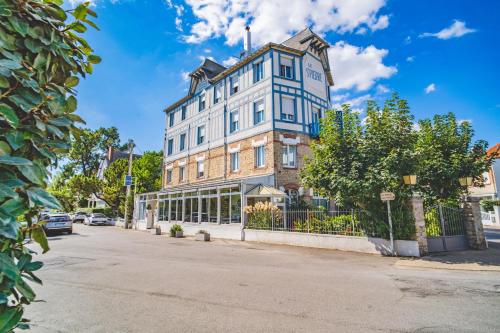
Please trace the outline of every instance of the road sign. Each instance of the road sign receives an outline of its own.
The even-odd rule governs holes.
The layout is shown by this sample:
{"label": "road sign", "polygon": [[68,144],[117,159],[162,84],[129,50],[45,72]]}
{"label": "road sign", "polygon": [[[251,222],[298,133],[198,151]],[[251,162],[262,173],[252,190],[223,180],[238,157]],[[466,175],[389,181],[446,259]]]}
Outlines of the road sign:
{"label": "road sign", "polygon": [[125,186],[129,186],[132,185],[132,176],[126,175],[125,180]]}
{"label": "road sign", "polygon": [[393,201],[395,198],[395,194],[391,192],[381,192],[380,195],[380,199],[383,201]]}

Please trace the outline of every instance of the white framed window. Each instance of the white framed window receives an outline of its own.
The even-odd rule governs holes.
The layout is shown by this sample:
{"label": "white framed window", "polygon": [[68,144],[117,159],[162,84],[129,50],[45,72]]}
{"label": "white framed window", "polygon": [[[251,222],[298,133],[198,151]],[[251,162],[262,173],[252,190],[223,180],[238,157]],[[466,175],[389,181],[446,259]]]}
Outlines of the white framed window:
{"label": "white framed window", "polygon": [[230,113],[230,134],[239,130],[239,111],[237,110],[235,110]]}
{"label": "white framed window", "polygon": [[232,95],[238,92],[239,90],[239,76],[235,75],[231,77],[230,78],[230,95]]}
{"label": "white framed window", "polygon": [[239,171],[239,152],[235,152],[230,154],[230,163],[231,171],[234,172]]}
{"label": "white framed window", "polygon": [[281,57],[280,60],[280,76],[284,77],[288,79],[293,79],[293,62],[292,58],[285,57]]}
{"label": "white framed window", "polygon": [[283,95],[281,97],[281,119],[287,121],[295,121],[295,106],[296,106],[295,102],[295,98]]}
{"label": "white framed window", "polygon": [[171,183],[172,181],[172,169],[168,169],[166,173],[167,183]]}
{"label": "white framed window", "polygon": [[199,178],[204,176],[204,161],[197,161],[197,177]]}
{"label": "white framed window", "polygon": [[259,168],[265,166],[265,146],[259,146],[254,148],[255,150],[255,167]]}
{"label": "white framed window", "polygon": [[264,65],[263,61],[262,61],[255,63],[253,66],[253,82],[255,83],[263,79],[264,75]]}
{"label": "white framed window", "polygon": [[295,145],[283,145],[282,150],[282,162],[284,167],[294,168],[297,167],[297,146]]}
{"label": "white framed window", "polygon": [[264,102],[263,100],[259,100],[259,101],[254,102],[254,126],[263,122],[265,118],[264,113]]}
{"label": "white framed window", "polygon": [[206,104],[206,94],[204,91],[199,97],[199,111],[201,111],[205,110]]}
{"label": "white framed window", "polygon": [[187,115],[187,107],[185,104],[183,107],[182,105],[181,112],[181,120],[185,120]]}
{"label": "white framed window", "polygon": [[214,104],[216,104],[221,101],[222,97],[222,84],[217,84],[214,88]]}
{"label": "white framed window", "polygon": [[173,138],[169,139],[168,138],[167,147],[167,155],[172,155],[173,151]]}
{"label": "white framed window", "polygon": [[319,121],[321,118],[321,113],[320,108],[313,106],[312,107],[312,122],[315,123],[319,123]]}
{"label": "white framed window", "polygon": [[197,144],[199,145],[204,143],[205,139],[205,126],[199,126],[197,129]]}
{"label": "white framed window", "polygon": [[184,166],[180,166],[179,169],[179,182],[181,182],[185,181],[185,168]]}
{"label": "white framed window", "polygon": [[180,136],[179,141],[179,151],[183,151],[185,148],[186,137],[186,133],[182,133]]}
{"label": "white framed window", "polygon": [[173,127],[174,126],[175,114],[173,111],[169,114],[169,127]]}

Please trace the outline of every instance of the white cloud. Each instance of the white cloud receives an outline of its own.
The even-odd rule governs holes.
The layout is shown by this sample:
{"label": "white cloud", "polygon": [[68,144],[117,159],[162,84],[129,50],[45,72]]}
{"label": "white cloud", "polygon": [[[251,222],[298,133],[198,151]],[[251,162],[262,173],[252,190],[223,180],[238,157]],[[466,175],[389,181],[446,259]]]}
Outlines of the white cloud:
{"label": "white cloud", "polygon": [[436,91],[436,87],[434,83],[432,83],[428,85],[425,89],[425,93],[428,94]]}
{"label": "white cloud", "polygon": [[415,58],[415,56],[408,56],[406,59],[406,61],[412,63],[410,62],[414,62]]}
{"label": "white cloud", "polygon": [[383,59],[389,52],[384,49],[378,49],[372,45],[364,48],[351,45],[343,41],[339,41],[331,47],[328,51],[330,63],[333,73],[335,83],[334,90],[355,88],[356,90],[361,91],[369,89],[380,79],[389,78],[397,72],[396,67],[383,65]]}
{"label": "white cloud", "polygon": [[73,8],[80,4],[84,2],[89,2],[91,7],[92,5],[94,8],[96,4],[96,0],[70,0],[68,1],[72,8]]}
{"label": "white cloud", "polygon": [[377,87],[377,93],[382,94],[388,93],[390,90],[387,86],[380,84],[378,84]]}
{"label": "white cloud", "polygon": [[191,78],[190,78],[189,74],[191,73],[186,71],[181,71],[181,77],[184,82],[189,82]]}
{"label": "white cloud", "polygon": [[346,98],[338,100],[338,102],[332,105],[334,109],[338,109],[344,104],[348,104],[354,112],[363,113],[363,109],[364,105],[368,100],[372,99],[372,96],[370,94],[366,94],[354,98],[348,99]]}
{"label": "white cloud", "polygon": [[213,51],[211,49],[207,48],[203,50],[205,53],[210,53]]}
{"label": "white cloud", "polygon": [[412,40],[411,36],[407,36],[404,41],[405,44],[407,45],[411,44]]}
{"label": "white cloud", "polygon": [[331,101],[334,102],[338,102],[344,100],[345,100],[350,96],[347,92],[346,94],[336,94],[331,97]]}
{"label": "white cloud", "polygon": [[471,29],[466,27],[465,22],[458,20],[454,20],[454,22],[448,27],[436,33],[428,33],[430,32],[423,33],[419,36],[420,38],[427,37],[434,37],[445,40],[447,39],[460,37],[466,34],[476,32],[476,29]]}
{"label": "white cloud", "polygon": [[185,11],[185,7],[183,5],[179,5],[172,2],[172,0],[165,0],[166,6],[170,9],[174,8],[176,12],[175,25],[176,29],[181,32],[183,32],[184,31],[182,26],[183,20],[182,22],[182,17]]}
{"label": "white cloud", "polygon": [[270,42],[281,42],[306,26],[310,26],[315,32],[322,34],[332,31],[340,34],[357,31],[362,28],[374,31],[386,28],[389,23],[389,17],[385,15],[380,15],[379,12],[385,5],[386,0],[243,0],[186,0],[186,4],[191,7],[193,14],[198,21],[191,26],[190,34],[184,38],[188,43],[200,43],[210,38],[223,36],[228,45],[235,45],[242,39],[244,26],[251,25],[253,41],[257,46]]}
{"label": "white cloud", "polygon": [[222,61],[222,65],[226,67],[229,67],[237,63],[238,62],[238,58],[232,56],[230,57],[229,58]]}

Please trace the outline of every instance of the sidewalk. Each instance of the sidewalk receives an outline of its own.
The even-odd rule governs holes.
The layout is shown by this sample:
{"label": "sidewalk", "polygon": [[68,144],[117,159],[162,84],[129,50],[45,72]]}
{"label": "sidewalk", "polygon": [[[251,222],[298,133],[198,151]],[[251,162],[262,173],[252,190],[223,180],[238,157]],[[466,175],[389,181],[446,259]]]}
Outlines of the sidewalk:
{"label": "sidewalk", "polygon": [[496,271],[500,272],[500,243],[488,241],[489,248],[483,251],[475,250],[459,251],[438,253],[420,258],[402,258],[395,263],[395,266],[408,267],[438,269],[459,270],[482,271]]}

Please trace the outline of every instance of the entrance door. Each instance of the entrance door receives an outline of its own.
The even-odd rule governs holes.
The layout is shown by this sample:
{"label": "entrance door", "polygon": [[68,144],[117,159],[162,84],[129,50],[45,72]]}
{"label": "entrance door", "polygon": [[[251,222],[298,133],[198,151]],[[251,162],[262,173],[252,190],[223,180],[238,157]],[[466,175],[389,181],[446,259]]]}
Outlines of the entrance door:
{"label": "entrance door", "polygon": [[438,252],[464,250],[468,248],[468,244],[466,235],[465,222],[464,216],[462,210],[458,208],[439,205],[430,207],[426,210],[425,217],[427,238],[428,248],[429,252]]}

